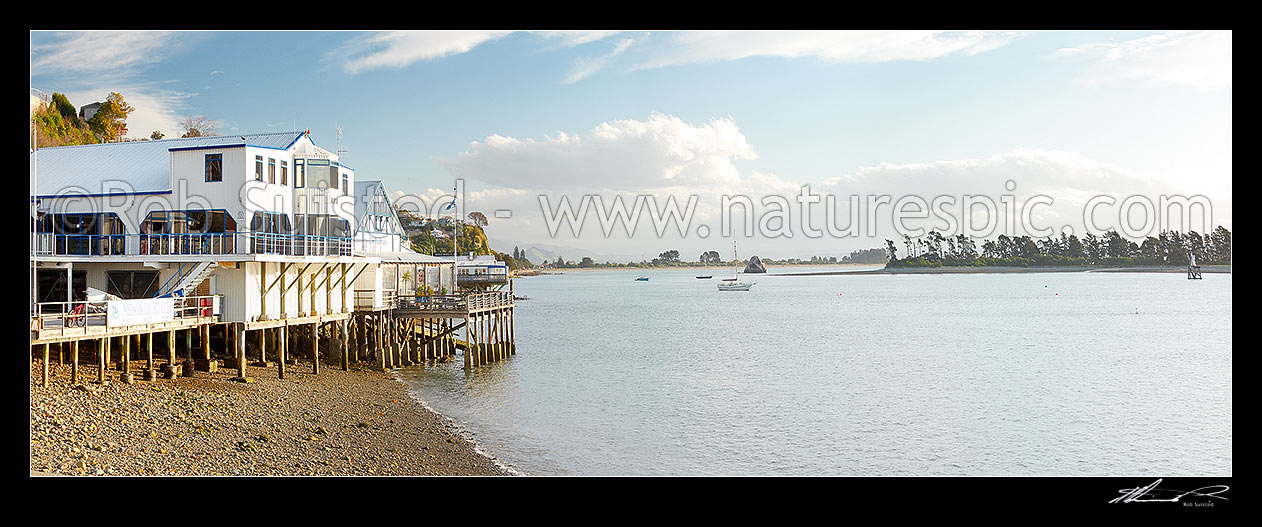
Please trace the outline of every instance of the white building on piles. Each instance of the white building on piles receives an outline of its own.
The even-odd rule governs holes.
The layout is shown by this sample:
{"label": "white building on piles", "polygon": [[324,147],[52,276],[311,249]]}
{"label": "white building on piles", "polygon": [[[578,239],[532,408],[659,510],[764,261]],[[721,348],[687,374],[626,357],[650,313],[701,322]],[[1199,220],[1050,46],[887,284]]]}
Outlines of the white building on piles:
{"label": "white building on piles", "polygon": [[[422,285],[451,288],[452,262],[406,250],[398,223],[379,181],[357,183],[354,169],[342,163],[338,155],[314,144],[308,132],[284,132],[43,148],[32,154],[31,167],[37,190],[32,198],[34,289],[38,312],[73,310],[91,294],[111,299],[200,298],[218,322],[256,324],[305,318],[336,320],[360,308],[382,308],[397,290],[405,295]],[[359,191],[371,196],[361,203]],[[110,322],[126,321],[121,313]]]}

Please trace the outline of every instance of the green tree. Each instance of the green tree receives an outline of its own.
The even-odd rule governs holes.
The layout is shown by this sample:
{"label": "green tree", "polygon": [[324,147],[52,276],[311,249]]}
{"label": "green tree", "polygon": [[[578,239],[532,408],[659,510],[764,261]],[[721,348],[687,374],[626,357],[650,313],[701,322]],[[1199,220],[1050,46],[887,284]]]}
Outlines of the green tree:
{"label": "green tree", "polygon": [[1069,235],[1066,242],[1064,250],[1065,256],[1072,258],[1086,258],[1086,253],[1083,243],[1074,235]]}
{"label": "green tree", "polygon": [[101,137],[103,141],[110,142],[120,139],[126,131],[126,119],[134,110],[133,106],[128,105],[121,94],[117,92],[111,92],[93,116],[88,122],[90,129]]}
{"label": "green tree", "polygon": [[1232,237],[1230,231],[1220,225],[1212,231],[1209,236],[1211,247],[1212,261],[1216,263],[1229,264],[1232,258]]}
{"label": "green tree", "polygon": [[79,118],[75,108],[64,94],[58,93],[52,94],[52,105],[65,121],[76,128],[80,128],[85,125]]}

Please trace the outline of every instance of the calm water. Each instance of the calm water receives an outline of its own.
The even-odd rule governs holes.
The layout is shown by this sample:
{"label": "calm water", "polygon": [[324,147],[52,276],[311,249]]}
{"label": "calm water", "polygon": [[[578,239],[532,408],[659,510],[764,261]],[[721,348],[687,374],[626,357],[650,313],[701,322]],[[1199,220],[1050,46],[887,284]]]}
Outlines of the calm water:
{"label": "calm water", "polygon": [[714,280],[696,280],[697,270],[649,271],[650,282],[634,282],[639,271],[577,272],[515,280],[517,294],[531,297],[517,304],[518,355],[467,374],[459,362],[400,372],[417,396],[470,431],[485,448],[524,474],[542,475],[1232,475],[1232,276],[1212,273],[1194,282],[1179,274],[1070,273],[989,275],[758,276],[751,292],[717,292]]}

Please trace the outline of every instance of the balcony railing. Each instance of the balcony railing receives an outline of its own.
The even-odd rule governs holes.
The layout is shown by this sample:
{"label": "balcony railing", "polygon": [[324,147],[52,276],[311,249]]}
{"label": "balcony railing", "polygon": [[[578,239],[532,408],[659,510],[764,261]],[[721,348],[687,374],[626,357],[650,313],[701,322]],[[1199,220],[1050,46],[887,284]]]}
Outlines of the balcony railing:
{"label": "balcony railing", "polygon": [[38,233],[36,244],[37,255],[85,255],[108,256],[125,255],[203,255],[270,254],[297,256],[349,256],[353,255],[352,238],[336,236],[300,235],[242,232],[223,233],[145,234],[86,235]]}
{"label": "balcony railing", "polygon": [[504,283],[508,283],[508,272],[507,267],[497,265],[484,267],[476,266],[461,266],[458,270],[458,283],[473,284],[483,284]]}
{"label": "balcony railing", "polygon": [[354,304],[357,309],[372,309],[392,305],[396,303],[397,290],[382,290],[380,293],[380,302],[378,302],[378,293],[370,289],[357,289],[353,291],[354,297]]}
{"label": "balcony railing", "polygon": [[[47,302],[37,303],[32,322],[32,330],[64,329],[85,327],[120,326],[176,321],[209,321],[218,316],[223,295],[198,296],[106,301]],[[118,309],[110,309],[112,303],[117,303]],[[146,300],[154,305],[145,305]]]}
{"label": "balcony railing", "polygon": [[456,295],[431,295],[399,296],[395,304],[396,309],[422,311],[436,311],[447,312],[456,311],[471,312],[512,305],[513,301],[512,292],[497,291],[493,292],[475,293]]}

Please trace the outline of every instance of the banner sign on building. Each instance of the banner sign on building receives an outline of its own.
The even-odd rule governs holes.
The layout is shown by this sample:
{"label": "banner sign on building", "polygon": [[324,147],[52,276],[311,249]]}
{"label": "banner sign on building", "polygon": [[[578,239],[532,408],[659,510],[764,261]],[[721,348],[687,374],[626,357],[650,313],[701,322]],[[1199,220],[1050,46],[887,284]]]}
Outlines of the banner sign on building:
{"label": "banner sign on building", "polygon": [[122,300],[108,301],[107,306],[107,325],[115,326],[169,322],[174,320],[174,297],[161,298]]}

